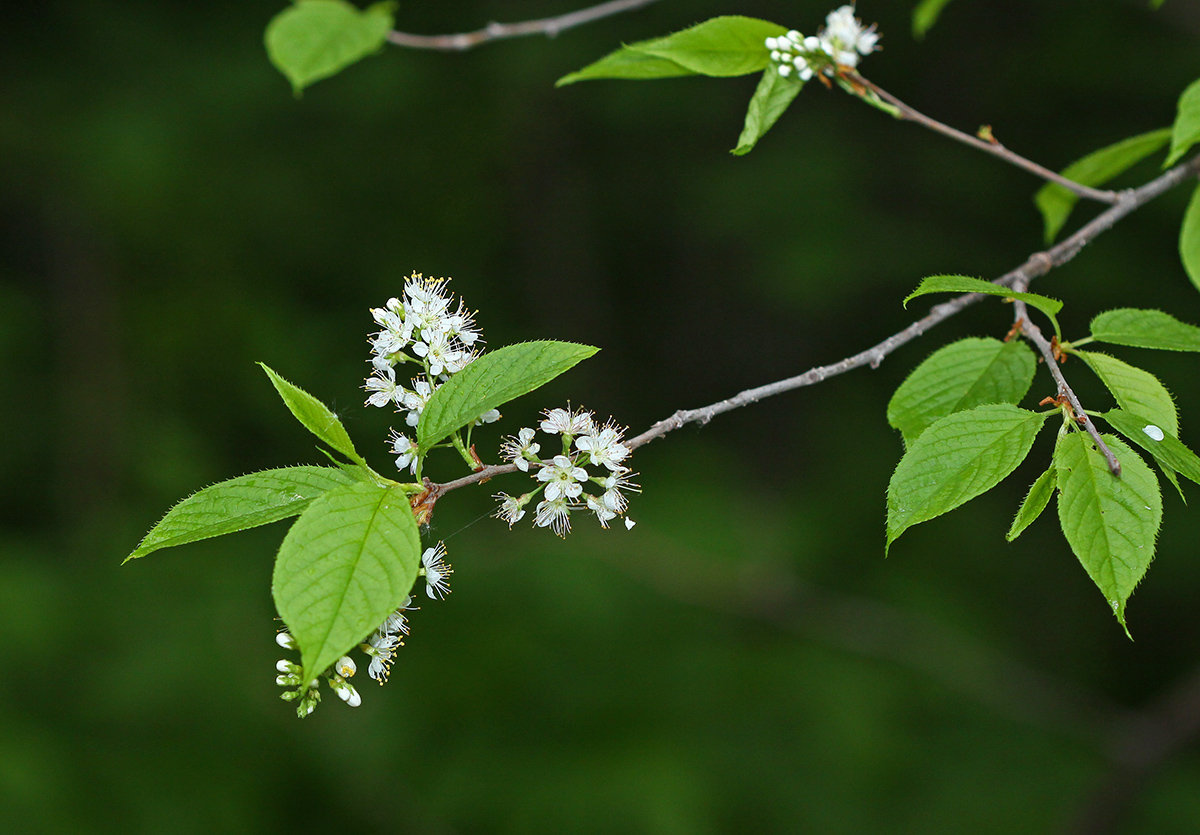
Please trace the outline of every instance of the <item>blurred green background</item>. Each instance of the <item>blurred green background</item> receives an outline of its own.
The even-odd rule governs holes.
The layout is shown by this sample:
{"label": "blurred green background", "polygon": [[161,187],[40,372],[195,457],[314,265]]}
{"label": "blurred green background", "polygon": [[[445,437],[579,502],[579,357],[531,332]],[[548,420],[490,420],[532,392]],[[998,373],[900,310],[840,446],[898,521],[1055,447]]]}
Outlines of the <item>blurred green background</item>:
{"label": "blurred green background", "polygon": [[[883,561],[884,490],[902,445],[883,417],[890,392],[925,355],[957,336],[1007,332],[1008,309],[980,304],[883,363],[678,432],[639,451],[633,532],[578,521],[569,540],[485,518],[500,482],[442,500],[430,535],[446,539],[456,571],[450,599],[422,606],[388,688],[364,680],[357,712],[329,699],[303,723],[276,697],[270,571],[283,524],[119,563],[171,503],[202,486],[256,469],[323,460],[254,363],[262,360],[334,406],[381,470],[389,414],[362,406],[370,315],[413,270],[452,277],[495,347],[531,337],[591,342],[604,351],[475,435],[482,452],[567,397],[639,430],[666,416],[861,350],[910,322],[898,301],[926,274],[999,275],[1041,246],[1032,177],[813,84],[748,158],[730,157],[754,79],[597,82],[556,90],[552,81],[628,41],[663,34],[716,14],[741,12],[812,31],[830,8],[819,2],[670,0],[549,39],[510,40],[457,56],[390,49],[295,98],[264,56],[261,31],[282,0],[181,4],[81,1],[6,4],[0,39],[0,632],[0,832],[776,833],[1200,832],[1198,511],[1168,494],[1158,559],[1128,608],[1135,644],[1125,637],[1047,515],[1011,546],[1002,537],[1025,490],[1048,461],[1048,437],[1000,489],[907,534]],[[969,131],[987,122],[1006,145],[1056,169],[1099,146],[1171,123],[1177,94],[1200,74],[1200,11],[1180,0],[1153,14],[1141,0],[958,0],[922,43],[909,36],[909,3],[861,3],[859,15],[881,24],[884,52],[863,62],[864,74],[924,111]],[[1200,299],[1177,263],[1176,236],[1187,190],[1176,190],[1138,212],[1034,288],[1065,299],[1068,338],[1110,306],[1160,307],[1200,323]],[[404,4],[397,26],[432,34],[569,11],[570,1]],[[1200,397],[1194,357],[1114,351],[1160,374],[1179,399],[1185,441],[1196,447]],[[1104,395],[1072,364],[1085,403],[1107,409]],[[1151,161],[1125,177],[1133,185],[1155,175]],[[1054,392],[1043,371],[1029,402]],[[449,454],[432,475],[460,474]]]}

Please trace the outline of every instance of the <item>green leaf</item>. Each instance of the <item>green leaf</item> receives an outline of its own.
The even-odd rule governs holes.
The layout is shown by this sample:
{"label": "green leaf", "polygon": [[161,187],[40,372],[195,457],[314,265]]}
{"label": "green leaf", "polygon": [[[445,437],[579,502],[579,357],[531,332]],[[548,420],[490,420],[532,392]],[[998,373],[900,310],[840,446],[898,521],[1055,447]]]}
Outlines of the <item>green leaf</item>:
{"label": "green leaf", "polygon": [[929,29],[933,27],[943,10],[950,0],[921,0],[914,10],[912,16],[912,24],[913,34],[916,39],[922,39]]}
{"label": "green leaf", "polygon": [[292,527],[282,543],[274,568],[272,590],[277,611],[301,647],[305,681],[311,681],[383,622],[386,616],[400,606],[411,590],[417,575],[421,552],[419,532],[408,499],[402,490],[358,482],[332,489],[313,502]]}
{"label": "green leaf", "polygon": [[353,478],[339,469],[328,467],[298,466],[263,471],[228,480],[200,490],[172,507],[158,524],[154,526],[126,561],[141,557],[154,551],[267,524],[302,513],[314,499],[335,487],[351,483]]}
{"label": "green leaf", "polygon": [[769,22],[740,16],[726,16],[714,18],[668,36],[628,44],[597,61],[559,79],[555,86],[563,86],[584,80],[607,79],[645,80],[698,74],[719,77],[746,75],[767,68],[770,62],[764,39],[785,34],[786,28]]}
{"label": "green leaf", "polygon": [[580,70],[566,75],[557,80],[555,87],[561,87],[581,81],[602,79],[645,80],[696,75],[694,71],[687,69],[672,61],[640,52],[630,46],[624,46]]}
{"label": "green leaf", "polygon": [[1007,288],[979,279],[956,275],[939,275],[923,279],[917,289],[904,299],[903,304],[906,308],[909,301],[916,297],[927,294],[941,292],[968,293],[979,293],[1011,299],[1018,299],[1048,315],[1054,325],[1056,333],[1060,330],[1055,316],[1062,309],[1063,303],[1058,300],[1036,294],[1014,292]]}
{"label": "green leaf", "polygon": [[482,355],[436,390],[423,409],[417,431],[417,438],[422,454],[455,431],[473,422],[486,412],[543,385],[598,351],[595,347],[571,343],[551,341],[535,341],[508,346]]}
{"label": "green leaf", "polygon": [[1008,404],[990,404],[947,416],[934,423],[919,436],[901,459],[888,484],[887,549],[909,527],[944,514],[992,488],[1017,467],[1028,453],[1046,417]]}
{"label": "green leaf", "polygon": [[741,156],[751,151],[759,139],[769,130],[791,103],[803,87],[804,82],[793,76],[786,77],[780,76],[775,66],[771,64],[764,72],[750,101],[746,115],[744,126],[733,154]]}
{"label": "green leaf", "polygon": [[1114,409],[1099,415],[1125,437],[1151,454],[1154,459],[1166,469],[1183,475],[1194,482],[1200,484],[1200,458],[1175,436],[1156,424],[1150,419],[1126,410]]}
{"label": "green leaf", "polygon": [[1127,346],[1166,350],[1200,352],[1200,327],[1184,323],[1163,311],[1121,308],[1100,313],[1092,321],[1090,327],[1092,338],[1098,341]]}
{"label": "green leaf", "polygon": [[765,69],[771,61],[764,39],[785,34],[786,28],[767,21],[741,16],[721,16],[697,24],[687,29],[662,38],[632,44],[628,47],[644,54],[671,61],[698,74],[715,77],[728,77],[744,75]]}
{"label": "green leaf", "polygon": [[1122,472],[1118,478],[1111,473],[1104,458],[1087,435],[1080,431],[1061,436],[1056,446],[1055,457],[1060,492],[1058,507],[1060,521],[1065,537],[1086,571],[1104,595],[1120,623],[1125,626],[1124,613],[1126,602],[1145,573],[1154,555],[1155,541],[1162,514],[1161,496],[1156,478],[1141,458],[1116,436],[1105,434],[1102,438],[1121,464]]}
{"label": "green leaf", "polygon": [[1031,487],[1016,515],[1006,536],[1007,541],[1012,542],[1031,524],[1041,515],[1053,495],[1057,479],[1057,471],[1053,465],[1040,476]]}
{"label": "green leaf", "polygon": [[1173,125],[1170,151],[1162,168],[1170,167],[1187,152],[1200,138],[1200,79],[1188,86],[1178,100],[1176,120]]}
{"label": "green leaf", "polygon": [[1193,193],[1186,210],[1181,228],[1179,246],[1182,263],[1193,285],[1200,289],[1200,187],[1196,187]]}
{"label": "green leaf", "polygon": [[318,438],[356,462],[365,466],[365,461],[357,452],[344,427],[336,415],[322,403],[311,395],[283,378],[262,362],[258,363],[268,375],[276,389],[293,415]]}
{"label": "green leaf", "polygon": [[1163,384],[1152,374],[1103,353],[1074,350],[1097,375],[1112,394],[1117,403],[1122,409],[1144,416],[1173,436],[1178,436],[1178,417],[1173,398]]}
{"label": "green leaf", "polygon": [[[1171,129],[1167,128],[1129,138],[1096,151],[1073,163],[1061,172],[1063,176],[1082,185],[1098,186],[1116,177],[1150,155],[1164,147],[1170,141]],[[1049,182],[1037,192],[1034,200],[1044,219],[1046,244],[1052,243],[1079,199],[1077,195],[1060,185]]]}
{"label": "green leaf", "polygon": [[289,80],[297,97],[306,86],[316,81],[336,74],[345,68],[382,48],[393,25],[394,2],[377,3],[361,11],[353,5],[342,0],[298,0],[295,4],[276,15],[268,25],[265,34],[265,44],[270,60]]}
{"label": "green leaf", "polygon": [[1036,357],[1023,341],[1002,342],[992,338],[966,338],[941,348],[919,365],[899,387],[888,404],[887,417],[889,424],[903,433],[907,447],[933,422],[947,415],[989,403],[1018,403],[1029,390],[1036,368]]}

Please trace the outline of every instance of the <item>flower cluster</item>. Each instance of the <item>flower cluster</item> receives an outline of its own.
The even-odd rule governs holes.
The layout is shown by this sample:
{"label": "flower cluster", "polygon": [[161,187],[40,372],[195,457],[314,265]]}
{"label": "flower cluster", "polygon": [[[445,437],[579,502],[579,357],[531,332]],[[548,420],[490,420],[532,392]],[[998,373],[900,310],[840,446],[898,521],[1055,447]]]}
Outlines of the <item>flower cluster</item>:
{"label": "flower cluster", "polygon": [[[370,393],[365,403],[379,407],[393,405],[397,411],[405,412],[407,426],[417,427],[422,411],[435,389],[476,358],[476,346],[483,343],[481,332],[461,299],[455,304],[451,295],[445,292],[447,280],[428,278],[414,272],[405,283],[401,298],[390,298],[384,307],[370,311],[381,330],[370,336],[372,373],[366,380],[364,389]],[[403,434],[393,431],[389,440],[399,468],[416,473],[418,462],[416,445]],[[396,365],[413,362],[423,371],[411,380],[411,389],[396,381]],[[491,423],[501,416],[496,409],[479,417],[479,423]]]}
{"label": "flower cluster", "polygon": [[[361,705],[361,695],[348,680],[357,673],[357,664],[350,656],[343,656],[320,675],[305,684],[302,680],[303,666],[284,658],[277,663],[277,685],[288,688],[280,697],[287,701],[298,701],[296,714],[302,718],[312,713],[321,698],[319,682],[322,677],[337,696],[352,708]],[[399,607],[386,618],[358,648],[369,658],[368,676],[382,685],[386,682],[397,653],[409,631],[406,612],[417,610],[410,594]],[[432,599],[443,599],[449,593],[448,578],[454,571],[445,560],[446,554],[443,542],[424,550],[418,574],[426,579],[426,594]],[[285,630],[277,633],[276,640],[280,647],[291,650],[299,649],[295,638]]]}
{"label": "flower cluster", "polygon": [[[571,511],[586,510],[594,513],[602,526],[607,528],[610,521],[625,514],[628,506],[626,492],[639,492],[639,486],[632,481],[633,472],[623,463],[632,451],[622,441],[624,430],[609,421],[600,426],[591,411],[560,409],[547,410],[539,427],[544,434],[561,436],[561,451],[549,460],[542,460],[539,456],[542,444],[535,442],[535,429],[524,428],[506,440],[501,449],[501,456],[522,471],[533,475],[539,486],[524,495],[497,494],[500,505],[494,515],[512,526],[526,515],[525,507],[538,496],[543,496],[534,509],[534,524],[539,527],[549,527],[561,537],[570,531]],[[587,466],[603,467],[596,476],[588,472]],[[584,486],[589,484],[598,488],[598,492],[584,492]],[[626,528],[632,528],[635,523],[627,517],[623,520]]]}
{"label": "flower cluster", "polygon": [[876,50],[879,37],[874,25],[864,28],[860,20],[855,18],[853,6],[845,5],[828,14],[825,27],[815,36],[804,36],[794,29],[781,36],[766,38],[765,44],[778,68],[779,75],[786,77],[794,72],[801,81],[807,81],[817,72],[833,77],[838,66],[853,68],[857,66],[860,58]]}

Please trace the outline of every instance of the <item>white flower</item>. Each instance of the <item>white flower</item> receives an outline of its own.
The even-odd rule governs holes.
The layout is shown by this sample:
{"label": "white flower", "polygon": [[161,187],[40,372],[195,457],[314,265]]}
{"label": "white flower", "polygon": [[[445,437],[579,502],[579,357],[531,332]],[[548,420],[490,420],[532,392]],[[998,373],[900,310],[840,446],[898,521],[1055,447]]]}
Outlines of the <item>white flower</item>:
{"label": "white flower", "polygon": [[458,339],[463,345],[470,346],[481,339],[481,334],[474,321],[473,314],[466,310],[462,301],[460,299],[457,311],[446,318],[448,336]]}
{"label": "white flower", "polygon": [[765,44],[770,53],[770,57],[778,65],[777,70],[781,76],[788,77],[794,72],[801,81],[807,81],[813,76],[813,70],[803,52],[811,52],[819,46],[819,41],[811,36],[806,38],[796,30],[792,30],[777,38],[766,38]]}
{"label": "white flower", "polygon": [[330,686],[338,696],[351,707],[357,707],[361,705],[361,697],[353,686],[337,675],[327,680]]}
{"label": "white flower", "polygon": [[620,442],[623,432],[610,423],[597,431],[595,429],[592,434],[579,437],[575,439],[575,446],[588,457],[591,463],[595,465],[603,465],[613,472],[623,469],[621,463],[630,453],[629,448]]}
{"label": "white flower", "polygon": [[500,419],[501,415],[500,411],[496,408],[484,413],[476,420],[475,425],[482,425],[495,422]]}
{"label": "white flower", "polygon": [[411,595],[406,597],[400,607],[388,616],[378,628],[377,632],[381,634],[409,634],[409,630],[404,612],[414,610],[416,608],[411,606],[413,600]]}
{"label": "white flower", "polygon": [[416,442],[411,440],[405,435],[392,430],[388,439],[391,444],[393,454],[397,456],[395,460],[396,465],[399,470],[409,469],[412,474],[416,474],[419,447]]}
{"label": "white flower", "polygon": [[630,518],[626,517],[624,521],[627,530],[631,530],[635,526],[636,522]]}
{"label": "white flower", "polygon": [[455,347],[444,331],[438,331],[431,333],[425,332],[421,335],[428,341],[414,343],[413,352],[427,361],[430,375],[434,377],[441,375],[444,371],[451,374],[458,371],[467,364],[467,354]]}
{"label": "white flower", "polygon": [[537,454],[540,449],[540,444],[533,442],[535,431],[530,428],[521,428],[516,436],[509,436],[502,445],[500,452],[502,458],[511,462],[522,472],[528,472],[530,460],[537,460]]}
{"label": "white flower", "polygon": [[572,413],[565,409],[557,408],[544,412],[545,418],[540,425],[542,431],[551,434],[577,435],[590,433],[592,429],[592,414],[582,409],[576,413]]}
{"label": "white flower", "polygon": [[[586,499],[587,507],[596,514],[603,527],[607,528],[609,521],[617,516],[624,514],[628,507],[628,501],[623,491],[640,492],[640,487],[631,480],[633,474],[627,470],[621,470],[610,475],[601,482],[605,489],[604,493],[598,496],[588,495]],[[627,528],[632,526],[627,521]]]}
{"label": "white flower", "polygon": [[545,496],[547,500],[553,501],[564,496],[571,499],[578,497],[582,491],[580,483],[588,479],[588,474],[583,468],[579,467],[566,455],[559,455],[554,457],[552,464],[545,465],[537,474],[537,481],[546,482]]}
{"label": "white flower", "polygon": [[300,682],[300,675],[302,671],[302,666],[293,662],[284,659],[277,662],[276,668],[280,675],[276,677],[276,684],[280,686],[289,687],[299,686]]}
{"label": "white flower", "polygon": [[535,516],[535,525],[539,527],[551,527],[555,534],[564,537],[570,530],[569,518],[570,506],[566,497],[562,496],[554,500],[544,500],[537,505]]}
{"label": "white flower", "polygon": [[529,501],[529,495],[518,497],[509,496],[503,492],[492,496],[500,501],[500,507],[493,515],[497,518],[507,522],[510,528],[525,515],[524,505]]}
{"label": "white flower", "polygon": [[[383,358],[400,351],[404,349],[411,339],[412,327],[410,323],[405,322],[402,316],[392,310],[380,308],[376,308],[371,311],[375,322],[384,329],[372,336],[372,352]],[[389,306],[398,300],[390,299]]]}
{"label": "white flower", "polygon": [[866,55],[875,50],[879,37],[874,26],[864,29],[860,21],[855,18],[853,6],[845,5],[828,14],[826,20],[826,26],[821,36],[821,47],[839,64],[851,67],[857,66],[860,55]]}
{"label": "white flower", "polygon": [[367,379],[363,388],[368,391],[373,392],[366,400],[367,405],[382,407],[394,402],[399,405],[402,399],[404,389],[396,384],[394,370],[389,366],[383,368],[376,366],[373,375]]}
{"label": "white flower", "polygon": [[445,553],[444,543],[440,542],[435,546],[425,550],[422,556],[422,572],[426,579],[426,593],[432,599],[444,599],[450,590],[446,579],[454,572],[449,564],[444,561]]}
{"label": "white flower", "polygon": [[400,402],[407,411],[406,422],[410,427],[416,427],[419,422],[421,413],[432,394],[433,389],[430,383],[422,378],[412,379],[413,390],[402,389],[402,398]]}
{"label": "white flower", "polygon": [[382,685],[387,681],[398,648],[403,645],[403,641],[398,635],[376,632],[369,640],[367,644],[360,646],[372,658],[368,668],[368,676]]}
{"label": "white flower", "polygon": [[597,497],[589,494],[586,497],[587,508],[595,513],[602,526],[607,529],[609,521],[618,515],[615,510],[611,509],[605,502],[602,497]]}
{"label": "white flower", "polygon": [[601,499],[605,505],[617,513],[622,514],[627,510],[629,504],[623,492],[640,492],[640,486],[630,480],[634,474],[627,470],[610,475],[604,480],[603,485],[606,489]]}
{"label": "white flower", "polygon": [[279,646],[286,649],[294,650],[298,648],[298,645],[293,636],[285,630],[277,633],[276,636],[276,641]]}
{"label": "white flower", "polygon": [[447,312],[451,300],[442,294],[443,280],[425,279],[419,274],[415,273],[405,284],[404,292],[406,298],[404,304],[405,320],[426,339],[437,333],[444,333],[449,327],[449,316]]}
{"label": "white flower", "polygon": [[343,678],[350,678],[356,673],[357,669],[356,665],[352,658],[343,655],[334,665],[334,670],[337,675]]}

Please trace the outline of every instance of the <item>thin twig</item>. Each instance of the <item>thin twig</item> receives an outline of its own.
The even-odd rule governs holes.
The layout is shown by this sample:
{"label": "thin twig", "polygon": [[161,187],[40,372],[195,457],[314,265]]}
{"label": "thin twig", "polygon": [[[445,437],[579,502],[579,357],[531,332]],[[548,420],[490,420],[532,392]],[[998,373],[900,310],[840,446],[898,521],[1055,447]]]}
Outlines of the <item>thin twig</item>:
{"label": "thin twig", "polygon": [[393,31],[389,33],[388,40],[393,44],[411,48],[444,51],[465,51],[491,41],[540,34],[553,38],[561,32],[596,20],[639,8],[654,3],[658,0],[611,0],[588,8],[553,17],[507,24],[492,22],[482,29],[470,32],[442,35],[424,35]]}
{"label": "thin twig", "polygon": [[963,132],[942,123],[916,110],[854,71],[845,71],[844,75],[847,79],[872,91],[882,99],[898,109],[900,119],[912,121],[946,136],[1000,158],[1037,176],[1066,188],[1078,196],[1109,204],[1116,204],[1119,193],[1109,190],[1098,190],[1071,180],[1013,152],[994,139],[983,139]]}
{"label": "thin twig", "polygon": [[[635,449],[689,423],[706,423],[718,415],[778,394],[821,382],[829,378],[863,366],[875,368],[893,351],[972,304],[985,298],[984,294],[965,294],[932,308],[926,316],[872,347],[832,364],[814,368],[800,375],[741,392],[733,397],[702,408],[678,411],[625,443],[629,448]],[[993,280],[994,284],[1011,288],[1018,281],[1025,287],[1032,280],[1069,261],[1091,241],[1141,206],[1200,172],[1200,155],[1190,161],[1175,167],[1140,187],[1120,192],[1116,203],[1056,246],[1033,254],[1019,267]],[[487,466],[467,476],[441,484],[426,481],[430,505],[447,492],[518,470],[513,464]]]}
{"label": "thin twig", "polygon": [[[1074,391],[1067,382],[1056,359],[1054,347],[1045,337],[1038,326],[1030,320],[1026,304],[1017,298],[1014,302],[1014,314],[1017,324],[1021,331],[1037,348],[1057,385],[1059,397],[1066,399],[1073,411],[1076,422],[1084,428],[1096,444],[1099,451],[1105,459],[1112,474],[1119,477],[1121,473],[1121,465],[1100,435],[1094,423],[1087,414]],[[1027,282],[1019,280],[1011,285],[1016,292],[1024,292],[1027,288]]]}

